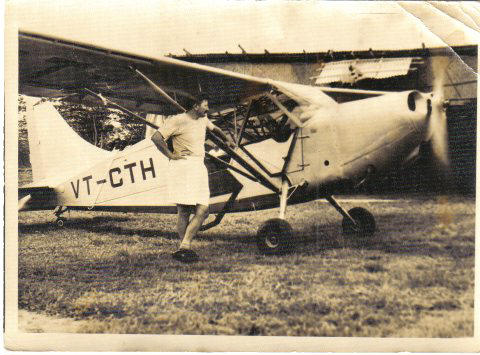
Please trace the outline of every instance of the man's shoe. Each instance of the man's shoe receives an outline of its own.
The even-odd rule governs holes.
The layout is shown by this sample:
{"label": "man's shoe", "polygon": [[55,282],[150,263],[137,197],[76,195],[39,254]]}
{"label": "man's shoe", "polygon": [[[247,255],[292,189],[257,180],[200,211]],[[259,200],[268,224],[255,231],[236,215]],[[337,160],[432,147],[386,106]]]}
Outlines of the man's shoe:
{"label": "man's shoe", "polygon": [[188,249],[180,249],[178,250],[172,254],[173,259],[174,259],[181,262],[188,263],[193,263],[198,261],[199,259],[198,255],[192,250]]}

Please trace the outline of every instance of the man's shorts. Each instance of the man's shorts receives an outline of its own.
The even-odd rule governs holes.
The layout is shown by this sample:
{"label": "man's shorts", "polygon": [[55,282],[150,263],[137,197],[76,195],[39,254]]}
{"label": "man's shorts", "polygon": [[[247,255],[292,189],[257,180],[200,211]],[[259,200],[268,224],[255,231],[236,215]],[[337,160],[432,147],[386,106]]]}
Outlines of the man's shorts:
{"label": "man's shorts", "polygon": [[208,207],[210,194],[207,169],[204,163],[204,158],[188,156],[186,159],[175,160],[171,160],[169,166],[170,173],[169,176],[169,192],[170,202],[177,204],[192,205],[200,204]]}

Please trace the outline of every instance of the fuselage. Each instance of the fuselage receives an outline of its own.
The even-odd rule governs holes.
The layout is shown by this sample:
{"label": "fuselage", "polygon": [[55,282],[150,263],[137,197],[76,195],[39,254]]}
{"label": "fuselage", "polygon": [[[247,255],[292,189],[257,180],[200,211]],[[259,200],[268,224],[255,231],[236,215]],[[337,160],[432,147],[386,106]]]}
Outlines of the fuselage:
{"label": "fuselage", "polygon": [[[370,173],[385,174],[393,167],[397,167],[410,157],[424,139],[429,114],[428,99],[418,92],[403,92],[389,94],[362,100],[322,107],[312,111],[312,117],[298,131],[285,175],[292,187],[291,203],[299,203],[323,197],[331,192],[345,181],[358,182]],[[169,160],[153,145],[150,139],[146,139],[121,151],[110,154],[103,160],[59,181],[59,177],[48,198],[37,199],[34,194],[23,206],[21,210],[52,209],[58,206],[67,206],[72,209],[82,209],[176,213],[176,207],[169,202],[168,181]],[[208,164],[209,170],[211,195],[210,206],[211,214],[222,210],[229,197],[239,191],[230,212],[234,212],[277,207],[279,202],[277,194],[233,171],[214,164]],[[249,145],[245,147],[260,161],[271,169],[273,173],[280,172],[284,161],[293,139],[293,134],[287,142],[279,143],[269,140]],[[276,184],[282,181],[280,176],[271,179]]]}

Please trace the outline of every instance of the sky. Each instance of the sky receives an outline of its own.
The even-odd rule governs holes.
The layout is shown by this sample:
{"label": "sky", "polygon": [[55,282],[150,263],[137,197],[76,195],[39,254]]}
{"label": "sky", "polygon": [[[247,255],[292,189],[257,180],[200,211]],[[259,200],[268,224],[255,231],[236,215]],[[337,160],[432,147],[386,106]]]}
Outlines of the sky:
{"label": "sky", "polygon": [[265,49],[272,53],[325,52],[329,50],[340,51],[349,50],[388,50],[421,48],[423,43],[428,47],[470,44],[478,40],[478,33],[473,28],[480,15],[479,7],[473,4],[469,15],[457,5],[454,9],[468,19],[470,28],[429,4],[385,2],[278,1],[166,1],[98,0],[47,0],[9,0],[7,4],[7,23],[22,30],[144,56],[153,57],[171,54],[184,55],[184,48],[192,54],[217,53],[241,53],[240,44],[248,53],[263,53]]}

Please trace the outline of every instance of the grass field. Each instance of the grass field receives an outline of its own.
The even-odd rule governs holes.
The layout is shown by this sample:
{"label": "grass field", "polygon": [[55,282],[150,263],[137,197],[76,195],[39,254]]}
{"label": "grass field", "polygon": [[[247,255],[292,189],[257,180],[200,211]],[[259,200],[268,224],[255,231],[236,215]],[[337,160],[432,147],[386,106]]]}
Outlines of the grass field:
{"label": "grass field", "polygon": [[260,222],[276,216],[276,210],[227,215],[220,226],[200,234],[194,246],[202,258],[198,264],[186,265],[173,261],[170,255],[179,244],[175,233],[175,216],[150,214],[119,214],[84,212],[72,212],[65,227],[54,227],[52,212],[27,212],[19,215],[19,309],[85,320],[79,331],[98,333],[212,334],[251,335],[330,336],[419,337],[464,337],[473,335],[474,273],[474,199],[462,197],[409,197],[391,202],[346,202],[347,207],[358,205],[370,209],[377,219],[376,241],[368,247],[342,237],[339,214],[326,203],[316,202],[288,207],[287,216],[300,243],[295,254],[277,257],[259,255],[253,238]]}
{"label": "grass field", "polygon": [[[49,315],[66,318],[81,320],[74,329],[78,332],[103,333],[207,334],[253,335],[408,337],[466,337],[473,335],[474,275],[474,233],[475,199],[465,197],[408,196],[384,201],[347,201],[345,207],[361,206],[367,208],[376,216],[377,230],[374,241],[368,245],[342,237],[339,214],[326,203],[319,201],[288,207],[287,217],[294,229],[298,244],[296,252],[287,256],[267,257],[258,253],[254,239],[255,233],[261,222],[277,216],[274,210],[227,215],[221,225],[200,234],[194,245],[201,256],[201,262],[191,265],[179,264],[169,256],[178,246],[174,215],[72,212],[65,227],[57,228],[51,211],[20,213],[19,221],[19,309],[37,313],[40,320],[47,321]],[[19,171],[20,186],[31,180],[31,171]]]}

